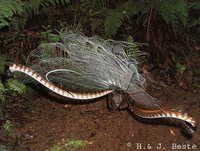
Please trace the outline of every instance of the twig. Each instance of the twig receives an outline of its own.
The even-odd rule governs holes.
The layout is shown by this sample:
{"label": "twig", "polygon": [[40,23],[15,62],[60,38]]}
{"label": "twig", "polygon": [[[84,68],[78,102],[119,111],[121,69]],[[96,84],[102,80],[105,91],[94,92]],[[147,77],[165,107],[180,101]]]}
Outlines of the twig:
{"label": "twig", "polygon": [[153,10],[151,7],[150,13],[148,18],[147,31],[147,35],[146,33],[147,37],[147,43],[149,40],[149,33],[151,21]]}

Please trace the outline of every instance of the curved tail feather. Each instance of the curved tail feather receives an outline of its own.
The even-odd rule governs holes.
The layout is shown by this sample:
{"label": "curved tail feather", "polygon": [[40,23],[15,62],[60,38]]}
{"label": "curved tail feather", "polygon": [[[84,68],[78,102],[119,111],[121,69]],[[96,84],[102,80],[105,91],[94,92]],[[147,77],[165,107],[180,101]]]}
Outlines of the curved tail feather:
{"label": "curved tail feather", "polygon": [[16,71],[21,72],[31,77],[37,81],[50,90],[58,94],[67,98],[78,100],[87,100],[94,99],[105,96],[106,95],[114,91],[112,90],[105,90],[89,93],[84,93],[70,92],[60,88],[56,86],[50,82],[48,81],[36,72],[32,70],[32,69],[19,64],[15,64],[13,63],[9,65],[9,68],[10,72],[14,72]]}
{"label": "curved tail feather", "polygon": [[184,123],[182,125],[184,129],[186,129],[187,132],[192,133],[195,131],[191,130],[196,128],[196,121],[191,117],[186,114],[188,113],[184,113],[168,110],[151,110],[143,109],[137,106],[138,105],[134,105],[130,108],[129,108],[132,113],[139,117],[143,119],[149,119],[147,120],[156,119],[172,119],[176,121],[177,120],[179,120]]}

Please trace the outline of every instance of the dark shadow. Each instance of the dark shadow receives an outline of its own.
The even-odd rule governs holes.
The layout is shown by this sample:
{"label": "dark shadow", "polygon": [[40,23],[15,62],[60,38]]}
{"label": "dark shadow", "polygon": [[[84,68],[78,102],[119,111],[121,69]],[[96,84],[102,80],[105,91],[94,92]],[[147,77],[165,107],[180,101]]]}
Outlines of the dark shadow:
{"label": "dark shadow", "polygon": [[69,104],[78,105],[89,104],[103,99],[99,99],[102,98],[107,97],[105,96],[99,98],[88,100],[75,100],[66,98],[57,94],[52,91],[51,91],[47,88],[43,86],[44,85],[37,83],[39,84],[30,85],[31,87],[41,95],[52,101],[62,104]]}

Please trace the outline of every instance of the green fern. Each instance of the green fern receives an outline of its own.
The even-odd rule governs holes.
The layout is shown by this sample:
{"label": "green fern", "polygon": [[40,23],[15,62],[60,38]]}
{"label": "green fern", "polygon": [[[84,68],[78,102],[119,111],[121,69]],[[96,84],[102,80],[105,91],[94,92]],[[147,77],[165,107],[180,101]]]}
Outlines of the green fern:
{"label": "green fern", "polygon": [[[104,13],[104,23],[105,33],[109,36],[115,35],[126,19],[129,19],[135,15],[135,19],[138,20],[138,19],[146,26],[148,21],[148,17],[151,11],[154,10],[153,12],[153,16],[156,17],[161,16],[161,20],[162,18],[167,24],[172,25],[173,28],[174,26],[182,24],[185,28],[187,24],[189,19],[188,15],[190,8],[197,9],[199,8],[199,2],[190,2],[187,0],[167,0],[169,1],[163,0],[159,1],[157,0],[147,1],[143,1],[137,0],[133,1],[129,0],[129,1],[122,2],[117,5],[115,9],[111,9],[103,10],[102,13]],[[192,23],[195,24],[195,25],[199,23],[199,20],[194,20],[196,21]]]}
{"label": "green fern", "polygon": [[12,123],[8,120],[3,124],[3,127],[7,136],[11,136],[13,132],[13,128],[11,127],[13,127]]}
{"label": "green fern", "polygon": [[18,0],[0,0],[0,28],[1,28],[10,24],[10,22],[13,16],[18,14],[18,15],[22,14],[23,10],[23,5],[22,1]]}
{"label": "green fern", "polygon": [[124,19],[125,19],[125,14],[122,12],[115,10],[110,10],[112,9],[106,11],[108,12],[105,15],[105,21],[104,23],[105,33],[109,36],[115,35],[117,32],[117,31],[122,24]]}
{"label": "green fern", "polygon": [[196,12],[197,15],[190,16],[190,20],[188,24],[188,28],[190,29],[193,28],[194,29],[194,33],[200,32],[200,16],[198,15],[200,10],[200,2],[198,1],[194,2],[190,2],[189,5],[190,11]]}
{"label": "green fern", "polygon": [[0,28],[7,26],[13,25],[16,29],[22,27],[22,28],[24,27],[26,22],[28,19],[29,18],[36,14],[40,14],[41,12],[48,11],[48,12],[52,10],[52,6],[53,7],[55,8],[56,6],[63,5],[65,6],[66,4],[70,3],[70,0],[23,0],[25,1],[17,0],[0,0]]}
{"label": "green fern", "polygon": [[6,93],[4,92],[6,91],[2,83],[1,81],[0,83],[0,94]]}
{"label": "green fern", "polygon": [[170,25],[174,26],[178,24],[181,23],[185,26],[186,26],[188,14],[188,4],[186,0],[167,0],[169,1],[162,0],[159,5],[159,6],[158,10],[160,14],[164,20],[167,24],[172,24]]}
{"label": "green fern", "polygon": [[99,11],[106,7],[106,0],[94,0],[90,1],[87,2],[90,2],[91,6],[90,7],[94,9],[92,10]]}
{"label": "green fern", "polygon": [[26,0],[25,3],[25,11],[26,11],[30,14],[38,14],[46,8],[49,8],[58,6],[60,4],[65,5],[71,2],[69,1],[71,0]]}
{"label": "green fern", "polygon": [[7,83],[8,87],[9,90],[12,91],[19,93],[17,94],[22,94],[26,92],[26,86],[18,81],[11,79],[9,79]]}
{"label": "green fern", "polygon": [[6,90],[3,85],[1,81],[0,84],[0,118],[1,116],[1,107],[5,100],[5,96],[4,95],[6,91]]}
{"label": "green fern", "polygon": [[141,51],[140,52],[139,46],[135,41],[134,43],[134,38],[130,35],[129,35],[126,41],[130,43],[131,43],[128,47],[126,51],[126,52],[129,57],[130,58],[136,60],[136,62],[137,62],[141,63],[145,61],[146,58],[145,58],[147,54]]}
{"label": "green fern", "polygon": [[188,3],[191,5],[189,5],[191,9],[198,10],[200,9],[200,1],[194,1],[196,2],[192,2]]}
{"label": "green fern", "polygon": [[125,1],[124,3],[120,4],[114,9],[107,9],[105,12],[103,9],[102,13],[104,13],[104,17],[105,17],[104,23],[105,33],[109,36],[115,35],[125,20],[125,19],[129,19],[134,15],[139,14],[139,13],[141,10],[141,2],[137,2],[136,0],[135,2],[128,0],[130,1]]}
{"label": "green fern", "polygon": [[9,151],[8,147],[4,145],[0,144],[0,151]]}
{"label": "green fern", "polygon": [[46,151],[66,151],[70,150],[69,151],[73,150],[74,151],[87,145],[87,144],[91,144],[92,143],[85,140],[74,140],[74,139],[66,141],[65,139],[62,139],[62,141],[56,144],[55,144],[48,150]]}
{"label": "green fern", "polygon": [[[41,39],[41,43],[53,42],[57,42],[61,40],[61,36],[58,34],[53,33],[56,31],[53,30],[51,25],[47,25],[49,26],[41,26],[45,29],[43,30],[45,31],[41,32],[41,37],[40,35]],[[65,29],[63,28],[62,27],[61,32],[64,32]]]}
{"label": "green fern", "polygon": [[129,0],[122,3],[119,3],[119,5],[117,5],[115,9],[109,9],[105,11],[103,9],[102,13],[106,14],[103,16],[105,17],[104,22],[105,33],[109,36],[115,35],[120,27],[121,27],[125,20],[130,20],[135,14],[137,18],[140,14],[141,16],[148,13],[152,6],[155,2],[154,1],[148,2],[142,2],[138,0],[133,1]]}

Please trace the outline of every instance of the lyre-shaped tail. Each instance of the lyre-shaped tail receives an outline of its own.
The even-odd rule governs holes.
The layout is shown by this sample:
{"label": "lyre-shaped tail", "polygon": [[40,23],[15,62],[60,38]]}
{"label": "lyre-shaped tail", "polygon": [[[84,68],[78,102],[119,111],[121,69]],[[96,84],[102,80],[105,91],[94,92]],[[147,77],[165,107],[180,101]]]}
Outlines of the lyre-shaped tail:
{"label": "lyre-shaped tail", "polygon": [[70,92],[60,88],[56,86],[50,82],[48,81],[36,72],[32,70],[32,69],[22,65],[18,64],[17,64],[11,63],[13,64],[8,65],[8,69],[10,72],[14,72],[16,71],[21,72],[31,77],[37,81],[50,90],[57,94],[70,99],[81,100],[89,100],[94,99],[105,96],[106,95],[114,91],[112,90],[105,90],[89,93],[84,93]]}

